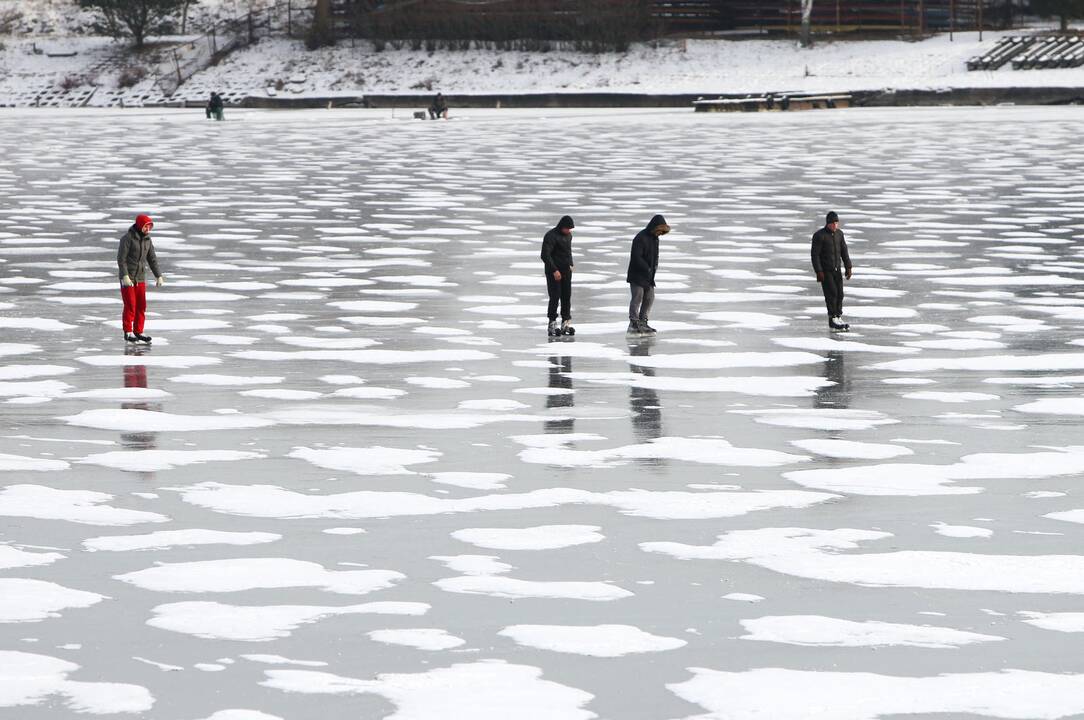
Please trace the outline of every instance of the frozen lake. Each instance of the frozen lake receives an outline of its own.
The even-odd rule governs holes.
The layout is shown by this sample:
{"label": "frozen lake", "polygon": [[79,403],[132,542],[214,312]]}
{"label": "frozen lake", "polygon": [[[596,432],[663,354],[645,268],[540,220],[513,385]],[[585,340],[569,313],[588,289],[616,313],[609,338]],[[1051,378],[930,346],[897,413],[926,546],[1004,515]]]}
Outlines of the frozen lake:
{"label": "frozen lake", "polygon": [[[213,125],[198,112],[3,112],[0,121],[0,716],[34,720],[90,713],[161,720],[480,719],[872,718],[907,714],[1046,719],[1084,713],[1084,442],[1084,147],[1080,142],[1084,107],[849,111],[767,116],[694,115],[690,112],[465,112],[453,122],[412,122],[375,112],[236,113]],[[117,239],[137,212],[151,213],[166,287],[149,290],[151,350],[124,347],[115,266]],[[662,242],[655,339],[627,340],[625,265],[632,235],[658,212],[675,228]],[[808,240],[831,208],[840,213],[856,268],[844,310],[853,332],[831,337],[809,263]],[[540,237],[565,212],[576,218],[575,339],[547,342]]]}

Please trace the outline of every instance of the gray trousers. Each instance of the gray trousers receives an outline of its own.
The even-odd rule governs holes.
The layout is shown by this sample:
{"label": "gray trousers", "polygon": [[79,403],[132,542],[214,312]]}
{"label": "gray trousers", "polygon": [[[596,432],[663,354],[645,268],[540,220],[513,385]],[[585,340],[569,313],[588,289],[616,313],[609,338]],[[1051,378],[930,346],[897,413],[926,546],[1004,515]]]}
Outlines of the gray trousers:
{"label": "gray trousers", "polygon": [[655,287],[646,287],[630,283],[631,299],[629,310],[629,317],[630,321],[634,322],[638,320],[647,321],[655,298]]}

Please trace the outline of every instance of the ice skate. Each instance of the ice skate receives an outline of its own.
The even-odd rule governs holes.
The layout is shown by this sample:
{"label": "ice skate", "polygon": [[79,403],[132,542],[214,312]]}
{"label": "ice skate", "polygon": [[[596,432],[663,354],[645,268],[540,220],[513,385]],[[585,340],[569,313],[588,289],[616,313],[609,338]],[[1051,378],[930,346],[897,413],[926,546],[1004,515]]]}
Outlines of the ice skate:
{"label": "ice skate", "polygon": [[568,336],[574,336],[576,331],[572,325],[570,319],[565,319],[562,323],[560,329],[560,334]]}
{"label": "ice skate", "polygon": [[558,324],[556,320],[551,320],[548,325],[547,333],[549,337],[558,337],[562,335],[562,329]]}

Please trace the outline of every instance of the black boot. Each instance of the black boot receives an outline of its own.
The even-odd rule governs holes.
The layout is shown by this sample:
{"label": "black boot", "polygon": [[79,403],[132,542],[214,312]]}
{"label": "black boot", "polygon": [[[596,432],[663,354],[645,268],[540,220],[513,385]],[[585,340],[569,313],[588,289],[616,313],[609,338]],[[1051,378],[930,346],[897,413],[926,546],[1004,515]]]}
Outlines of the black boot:
{"label": "black boot", "polygon": [[139,333],[135,333],[135,336],[138,341],[146,344],[150,344],[152,340],[150,336]]}
{"label": "black boot", "polygon": [[125,332],[124,335],[126,342],[135,343],[139,341],[139,339],[137,335],[131,332]]}
{"label": "black boot", "polygon": [[562,332],[558,323],[555,319],[549,321],[547,334],[551,337],[556,337],[561,336]]}

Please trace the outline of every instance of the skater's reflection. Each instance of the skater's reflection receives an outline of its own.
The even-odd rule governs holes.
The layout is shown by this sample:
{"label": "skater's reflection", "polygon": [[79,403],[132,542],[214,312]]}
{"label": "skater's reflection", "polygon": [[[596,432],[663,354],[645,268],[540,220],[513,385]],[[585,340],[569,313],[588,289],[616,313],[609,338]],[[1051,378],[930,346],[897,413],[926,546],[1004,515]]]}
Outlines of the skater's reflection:
{"label": "skater's reflection", "polygon": [[814,403],[814,408],[849,408],[851,401],[850,379],[846,364],[845,353],[838,351],[828,351],[824,369],[824,378],[834,384],[820,388],[815,392]]}
{"label": "skater's reflection", "polygon": [[[642,443],[662,437],[662,417],[660,401],[657,392],[652,388],[633,385],[630,388],[630,404],[633,432],[637,440]],[[630,355],[636,357],[646,357],[650,355],[652,338],[643,338],[629,345]],[[657,371],[653,368],[630,364],[631,371],[647,378],[654,378]]]}
{"label": "skater's reflection", "polygon": [[[555,410],[558,415],[561,408],[572,408],[574,404],[574,397],[572,380],[569,375],[572,371],[572,357],[549,357],[550,365],[548,371],[548,386],[553,392],[546,396],[546,409]],[[545,421],[545,433],[570,433],[574,431],[574,418],[569,417]]]}
{"label": "skater's reflection", "polygon": [[[150,432],[126,432],[121,434],[121,443],[123,447],[133,450],[146,450],[156,448],[156,433]],[[147,368],[145,364],[124,365],[123,372],[124,388],[148,388]],[[144,401],[122,402],[121,409],[130,409],[160,411],[161,407],[156,404],[151,404]],[[138,357],[148,352],[150,348],[128,345],[125,350],[126,356]]]}

